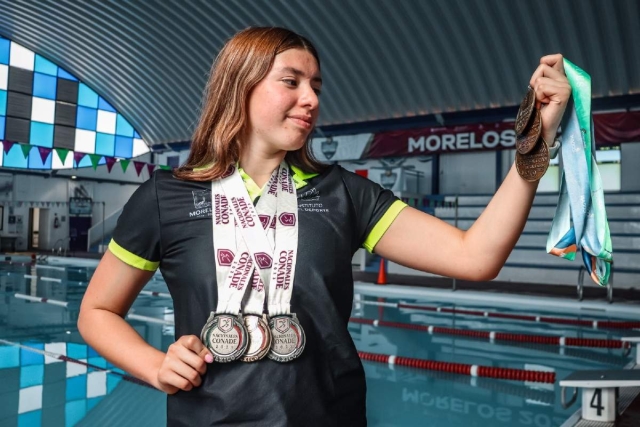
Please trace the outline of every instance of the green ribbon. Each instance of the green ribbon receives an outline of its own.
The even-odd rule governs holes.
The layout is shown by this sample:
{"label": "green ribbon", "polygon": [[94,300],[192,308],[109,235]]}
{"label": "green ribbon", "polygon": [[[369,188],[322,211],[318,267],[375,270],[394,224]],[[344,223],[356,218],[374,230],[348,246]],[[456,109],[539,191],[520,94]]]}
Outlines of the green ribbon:
{"label": "green ribbon", "polygon": [[565,73],[572,89],[572,96],[562,119],[563,139],[561,151],[563,169],[559,199],[552,225],[547,241],[547,252],[566,259],[573,260],[578,249],[582,249],[583,262],[592,279],[601,286],[605,286],[609,281],[612,258],[612,245],[605,207],[603,187],[595,156],[595,143],[593,121],[591,111],[591,79],[588,73],[564,58]]}

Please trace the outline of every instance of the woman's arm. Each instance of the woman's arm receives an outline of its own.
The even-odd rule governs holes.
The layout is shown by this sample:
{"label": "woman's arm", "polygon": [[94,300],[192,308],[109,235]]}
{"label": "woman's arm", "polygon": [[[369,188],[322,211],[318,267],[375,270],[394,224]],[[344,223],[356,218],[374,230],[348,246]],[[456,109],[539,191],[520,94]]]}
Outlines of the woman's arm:
{"label": "woman's arm", "polygon": [[[412,268],[446,276],[469,280],[491,280],[497,276],[516,243],[525,225],[537,188],[538,183],[530,183],[521,178],[513,165],[507,176],[487,207],[469,230],[462,231],[435,217],[411,208],[404,208],[375,247],[375,253],[395,262]],[[571,88],[564,73],[562,56],[558,54],[542,57],[539,66],[531,77],[530,85],[535,90],[537,103],[541,105],[542,137],[548,144],[552,144],[571,93]]]}
{"label": "woman's arm", "polygon": [[125,321],[124,317],[139,293],[154,273],[131,267],[107,251],[96,269],[82,301],[78,323],[78,328],[85,341],[99,353],[115,365],[159,389],[168,393],[175,393],[178,389],[187,390],[200,385],[201,377],[206,371],[205,357],[210,354],[196,336],[184,336],[170,346],[166,354],[146,343],[142,337]]}
{"label": "woman's arm", "polygon": [[439,219],[418,210],[408,207],[401,212],[375,247],[375,252],[387,259],[412,268],[437,274],[467,280],[491,280],[498,274],[518,239],[525,225],[538,184],[525,181],[518,174],[514,165],[487,207],[469,230],[462,231]]}

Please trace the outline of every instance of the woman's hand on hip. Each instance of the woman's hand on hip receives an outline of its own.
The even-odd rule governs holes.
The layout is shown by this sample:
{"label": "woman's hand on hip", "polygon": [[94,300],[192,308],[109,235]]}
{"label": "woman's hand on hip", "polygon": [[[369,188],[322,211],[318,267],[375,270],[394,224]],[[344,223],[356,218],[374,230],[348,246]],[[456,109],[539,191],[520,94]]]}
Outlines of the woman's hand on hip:
{"label": "woman's hand on hip", "polygon": [[156,387],[168,394],[173,394],[180,390],[188,391],[201,385],[201,376],[204,375],[207,369],[207,363],[213,362],[213,356],[196,335],[186,335],[181,337],[174,343],[170,345],[163,361],[157,373],[157,382]]}

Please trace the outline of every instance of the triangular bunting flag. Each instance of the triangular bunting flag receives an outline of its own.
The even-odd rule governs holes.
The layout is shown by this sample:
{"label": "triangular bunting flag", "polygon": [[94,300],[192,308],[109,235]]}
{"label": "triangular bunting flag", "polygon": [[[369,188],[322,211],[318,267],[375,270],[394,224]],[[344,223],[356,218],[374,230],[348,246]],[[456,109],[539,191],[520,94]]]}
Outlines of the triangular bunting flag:
{"label": "triangular bunting flag", "polygon": [[172,169],[171,166],[165,165],[159,165],[159,168],[163,170],[170,170]]}
{"label": "triangular bunting flag", "polygon": [[105,156],[106,165],[109,173],[111,173],[112,168],[116,161],[117,160],[113,157],[109,157]]}
{"label": "triangular bunting flag", "polygon": [[134,161],[134,166],[136,170],[137,176],[139,176],[145,164],[144,162]]}
{"label": "triangular bunting flag", "polygon": [[89,154],[90,160],[91,158],[91,163],[94,170],[96,170],[102,156],[95,154]]}
{"label": "triangular bunting flag", "polygon": [[153,172],[156,166],[157,165],[151,164],[147,164],[147,169],[149,173],[150,177]]}
{"label": "triangular bunting flag", "polygon": [[84,157],[85,157],[86,153],[84,153],[74,152],[74,158],[76,165],[74,166],[78,167],[79,164]]}
{"label": "triangular bunting flag", "polygon": [[70,150],[62,148],[55,148],[55,150],[58,156],[62,163],[63,164],[65,163],[67,156]]}
{"label": "triangular bunting flag", "polygon": [[38,150],[40,154],[41,159],[43,164],[47,161],[46,160],[51,152],[51,149],[44,147],[38,147]]}
{"label": "triangular bunting flag", "polygon": [[25,158],[28,158],[29,154],[31,150],[32,146],[28,144],[20,144],[23,154]]}
{"label": "triangular bunting flag", "polygon": [[3,149],[5,154],[8,154],[14,144],[14,142],[8,141],[4,141],[2,142],[3,146]]}
{"label": "triangular bunting flag", "polygon": [[130,160],[126,160],[124,159],[120,161],[120,162],[123,172],[127,172],[126,171],[130,163]]}

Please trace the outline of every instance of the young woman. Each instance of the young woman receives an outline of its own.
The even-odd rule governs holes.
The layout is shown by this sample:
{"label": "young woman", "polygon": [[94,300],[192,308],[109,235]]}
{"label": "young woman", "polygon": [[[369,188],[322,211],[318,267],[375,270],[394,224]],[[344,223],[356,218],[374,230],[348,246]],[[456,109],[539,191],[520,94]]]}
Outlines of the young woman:
{"label": "young woman", "polygon": [[[325,167],[311,157],[308,143],[319,114],[322,81],[318,54],[310,41],[283,28],[249,28],[235,35],[222,49],[212,67],[201,114],[187,163],[175,172],[158,171],[137,190],[125,207],[108,250],[100,263],[84,296],[78,326],[84,340],[111,362],[168,394],[168,426],[365,426],[365,374],[347,329],[353,295],[351,257],[361,245],[387,259],[413,268],[468,280],[490,280],[497,275],[522,231],[538,184],[524,181],[513,167],[485,211],[468,231],[462,231],[420,211],[408,207],[378,185],[336,166]],[[306,346],[298,358],[284,363],[267,358],[254,362],[213,363],[212,351],[201,341],[201,332],[211,313],[216,311],[223,276],[216,277],[222,261],[213,254],[223,238],[214,230],[220,202],[214,186],[228,181],[229,166],[237,166],[246,192],[256,206],[276,170],[289,172],[297,193],[297,216],[288,223],[297,227],[297,253],[290,305],[306,335]],[[177,341],[164,353],[148,345],[123,319],[137,295],[159,266],[173,298]],[[563,70],[561,55],[544,56],[529,82],[542,106],[543,140],[553,141],[571,91]],[[282,241],[277,227],[275,245]]]}

